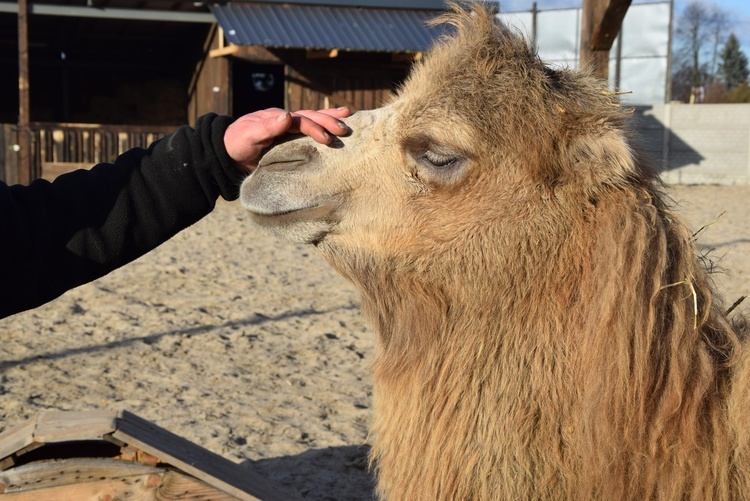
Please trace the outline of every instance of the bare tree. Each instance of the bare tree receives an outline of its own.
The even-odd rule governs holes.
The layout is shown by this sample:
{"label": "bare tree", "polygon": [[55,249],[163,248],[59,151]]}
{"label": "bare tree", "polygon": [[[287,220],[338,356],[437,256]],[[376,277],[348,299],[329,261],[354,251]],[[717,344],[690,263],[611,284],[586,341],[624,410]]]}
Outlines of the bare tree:
{"label": "bare tree", "polygon": [[[690,102],[700,101],[705,87],[715,79],[719,51],[730,23],[728,14],[714,4],[707,6],[703,0],[691,0],[679,15],[675,22],[675,56],[673,68],[674,97],[680,97],[679,88],[690,88],[689,98]],[[688,81],[683,80],[688,77]]]}

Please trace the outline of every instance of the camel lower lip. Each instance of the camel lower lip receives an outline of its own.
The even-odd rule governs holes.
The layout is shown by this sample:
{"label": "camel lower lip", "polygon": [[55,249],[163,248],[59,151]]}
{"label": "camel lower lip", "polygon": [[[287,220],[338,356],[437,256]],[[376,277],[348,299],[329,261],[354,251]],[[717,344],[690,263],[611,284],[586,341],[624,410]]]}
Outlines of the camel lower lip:
{"label": "camel lower lip", "polygon": [[268,219],[276,218],[304,213],[304,212],[309,210],[313,210],[321,206],[317,205],[315,206],[311,206],[299,208],[290,209],[271,213],[259,213],[257,212],[253,213],[253,217],[270,218]]}
{"label": "camel lower lip", "polygon": [[329,201],[315,205],[285,210],[278,210],[274,212],[261,212],[251,211],[252,216],[256,223],[268,226],[284,226],[289,224],[302,223],[307,223],[316,221],[321,222],[332,222],[332,216],[334,209],[334,205]]}

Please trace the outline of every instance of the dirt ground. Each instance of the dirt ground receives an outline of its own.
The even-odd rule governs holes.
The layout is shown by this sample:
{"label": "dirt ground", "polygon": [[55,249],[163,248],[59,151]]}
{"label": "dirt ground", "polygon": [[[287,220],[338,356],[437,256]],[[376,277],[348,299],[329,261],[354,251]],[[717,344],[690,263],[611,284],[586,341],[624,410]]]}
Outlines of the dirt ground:
{"label": "dirt ground", "polygon": [[[126,409],[208,449],[293,488],[310,499],[363,500],[372,497],[372,483],[366,470],[367,432],[370,415],[371,382],[368,371],[372,358],[375,338],[360,313],[357,292],[324,262],[313,247],[289,245],[255,227],[237,203],[220,202],[214,213],[149,254],[102,279],[72,291],[45,306],[0,321],[0,432],[46,410]],[[713,222],[700,234],[700,244],[724,270],[715,276],[729,303],[749,292],[750,253],[750,186],[675,186],[671,192],[694,229]],[[740,308],[748,312],[750,300]]]}

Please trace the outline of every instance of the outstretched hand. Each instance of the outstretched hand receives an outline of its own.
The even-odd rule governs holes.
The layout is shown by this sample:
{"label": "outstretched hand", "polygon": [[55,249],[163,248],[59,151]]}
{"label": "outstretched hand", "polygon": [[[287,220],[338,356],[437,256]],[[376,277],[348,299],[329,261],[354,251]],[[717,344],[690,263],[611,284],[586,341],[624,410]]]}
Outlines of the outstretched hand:
{"label": "outstretched hand", "polygon": [[272,144],[275,139],[287,133],[301,133],[309,136],[316,141],[322,144],[329,144],[335,135],[339,136],[348,133],[348,128],[339,119],[348,117],[351,112],[347,107],[316,111],[308,110],[290,112],[276,108],[272,108],[251,113],[240,117],[227,128],[224,137],[226,151],[240,169],[247,172],[251,172],[256,168],[263,150]]}

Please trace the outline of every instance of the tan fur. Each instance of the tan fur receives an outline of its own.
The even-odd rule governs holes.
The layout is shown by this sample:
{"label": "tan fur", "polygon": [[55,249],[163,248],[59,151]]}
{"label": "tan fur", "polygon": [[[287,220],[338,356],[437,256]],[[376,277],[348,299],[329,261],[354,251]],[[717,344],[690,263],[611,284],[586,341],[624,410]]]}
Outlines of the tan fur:
{"label": "tan fur", "polygon": [[[743,326],[730,326],[687,227],[667,205],[656,175],[635,152],[628,127],[629,117],[602,83],[582,73],[546,68],[520,37],[496,26],[486,9],[475,4],[468,10],[457,7],[443,20],[457,27],[416,69],[389,107],[351,117],[352,134],[333,149],[302,139],[275,147],[243,186],[242,200],[258,221],[291,238],[316,244],[337,269],[361,288],[364,308],[379,332],[378,355],[374,364],[375,402],[372,457],[381,496],[390,500],[604,499],[725,500],[747,499],[750,495],[750,365]],[[453,167],[435,168],[424,161],[425,153],[436,159],[459,158]]]}

